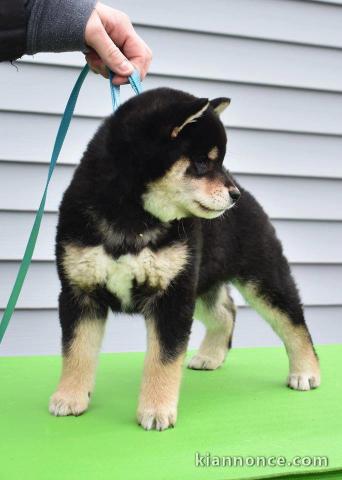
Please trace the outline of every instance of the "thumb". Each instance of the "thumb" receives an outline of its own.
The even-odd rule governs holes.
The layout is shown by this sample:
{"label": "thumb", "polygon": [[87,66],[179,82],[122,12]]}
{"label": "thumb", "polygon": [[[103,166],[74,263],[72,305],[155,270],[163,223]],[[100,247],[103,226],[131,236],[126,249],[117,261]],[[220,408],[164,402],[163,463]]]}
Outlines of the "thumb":
{"label": "thumb", "polygon": [[133,66],[123,54],[120,50],[113,42],[103,27],[98,29],[93,33],[92,37],[88,43],[97,53],[105,65],[111,69],[115,73],[121,76],[127,77],[133,72],[134,68]]}

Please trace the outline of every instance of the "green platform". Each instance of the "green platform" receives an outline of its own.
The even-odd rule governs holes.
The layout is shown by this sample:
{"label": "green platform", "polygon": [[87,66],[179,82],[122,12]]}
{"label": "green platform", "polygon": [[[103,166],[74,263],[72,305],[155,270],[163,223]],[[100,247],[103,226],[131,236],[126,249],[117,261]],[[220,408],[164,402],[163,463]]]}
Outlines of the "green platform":
{"label": "green platform", "polygon": [[[135,412],[143,359],[143,354],[104,354],[101,358],[98,372],[97,385],[89,411],[84,416],[57,418],[50,416],[47,410],[48,399],[56,384],[59,375],[60,361],[58,357],[34,357],[0,358],[0,480],[205,480],[220,480],[270,477],[288,475],[290,479],[305,478],[342,479],[342,345],[318,347],[321,360],[323,382],[320,389],[308,392],[297,392],[285,388],[284,382],[287,372],[287,358],[282,348],[233,349],[224,367],[214,372],[185,371],[182,388],[178,421],[174,429],[162,432],[146,432],[135,424]],[[328,469],[317,467],[211,467],[195,466],[195,452],[215,456],[284,456],[290,461],[297,456],[327,456],[329,461]]]}

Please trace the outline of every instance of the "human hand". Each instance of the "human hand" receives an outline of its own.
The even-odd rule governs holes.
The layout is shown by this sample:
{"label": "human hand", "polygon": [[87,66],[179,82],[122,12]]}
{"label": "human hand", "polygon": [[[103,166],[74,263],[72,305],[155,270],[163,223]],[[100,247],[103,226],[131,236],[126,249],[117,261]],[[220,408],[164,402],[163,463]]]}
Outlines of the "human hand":
{"label": "human hand", "polygon": [[151,50],[141,38],[136,33],[129,18],[125,13],[98,2],[89,19],[85,31],[85,42],[92,50],[86,54],[86,59],[91,69],[108,79],[107,66],[116,74],[112,82],[117,85],[127,83],[129,75],[133,72],[134,68],[138,68],[142,81],[146,75],[152,59],[152,54]]}

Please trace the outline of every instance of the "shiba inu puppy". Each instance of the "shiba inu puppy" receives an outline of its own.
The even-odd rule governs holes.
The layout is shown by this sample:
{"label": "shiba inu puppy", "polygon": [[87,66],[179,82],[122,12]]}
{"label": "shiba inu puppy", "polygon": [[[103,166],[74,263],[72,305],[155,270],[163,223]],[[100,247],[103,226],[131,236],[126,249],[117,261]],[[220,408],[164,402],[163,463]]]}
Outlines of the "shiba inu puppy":
{"label": "shiba inu puppy", "polygon": [[60,205],[56,244],[57,268],[62,287],[59,299],[59,311],[62,330],[63,365],[60,383],[50,401],[50,412],[55,415],[79,415],[87,409],[94,382],[96,365],[108,311],[140,313],[144,315],[147,329],[147,350],[137,414],[138,423],[146,429],[163,430],[175,424],[183,361],[194,316],[205,323],[207,330],[198,352],[190,361],[189,368],[213,370],[221,366],[231,346],[236,310],[229,292],[229,282],[236,286],[250,305],[268,322],[284,343],[289,357],[288,387],[299,390],[308,390],[320,384],[319,365],[304,318],[300,298],[280,243],[266,214],[250,193],[243,189],[223,166],[226,147],[226,132],[218,116],[229,104],[228,98],[210,100],[167,88],[161,88],[146,92],[128,101],[105,121],[89,144]]}

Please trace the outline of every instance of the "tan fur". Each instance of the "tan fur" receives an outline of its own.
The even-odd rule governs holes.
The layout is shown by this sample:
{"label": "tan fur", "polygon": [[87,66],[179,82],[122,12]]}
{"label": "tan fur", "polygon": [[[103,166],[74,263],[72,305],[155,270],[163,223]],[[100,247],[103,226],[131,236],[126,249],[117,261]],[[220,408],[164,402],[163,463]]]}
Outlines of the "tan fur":
{"label": "tan fur", "polygon": [[102,245],[94,247],[84,247],[69,243],[64,245],[64,252],[62,262],[64,271],[72,284],[87,289],[103,283],[106,281],[108,266],[108,259],[106,254]]}
{"label": "tan fur", "polygon": [[104,319],[86,319],[82,318],[75,330],[74,337],[67,352],[64,353],[63,360],[62,375],[57,390],[51,398],[49,409],[54,415],[62,416],[71,414],[78,415],[85,411],[88,406],[90,393],[93,389],[98,355],[103,337],[105,323]]}
{"label": "tan fur", "polygon": [[192,179],[190,182],[194,184],[195,188],[201,191],[202,195],[211,197],[218,202],[225,204],[229,201],[229,194],[228,190],[223,183],[218,180],[212,180],[204,177],[200,179]]}
{"label": "tan fur", "polygon": [[225,99],[227,100],[223,101],[214,109],[218,116],[219,115],[230,105],[230,99]]}
{"label": "tan fur", "polygon": [[[147,192],[143,195],[144,209],[164,222],[195,215],[204,218],[214,218],[220,215],[228,208],[233,205],[228,190],[221,182],[204,179],[194,179],[184,175],[190,164],[190,160],[185,157],[181,157],[169,170],[162,178],[150,183]],[[198,202],[208,209],[213,209],[213,211],[204,211],[198,204]]]}
{"label": "tan fur", "polygon": [[165,290],[185,266],[188,260],[188,251],[186,245],[182,243],[177,243],[154,252],[145,246],[137,255],[127,254],[115,259],[109,256],[102,246],[90,247],[82,247],[71,244],[64,245],[63,268],[71,283],[82,288],[89,289],[101,284],[120,299],[124,308],[129,306],[131,301],[131,291],[134,280],[140,285],[145,283],[156,289]]}
{"label": "tan fur", "polygon": [[320,374],[319,363],[312,346],[307,329],[301,325],[295,326],[291,321],[284,313],[273,307],[269,304],[258,294],[257,287],[251,283],[243,285],[238,282],[234,282],[235,285],[250,305],[265,319],[266,319],[274,330],[284,342],[289,357],[290,373],[288,380],[289,386],[296,389],[303,390],[307,390],[320,384]]}
{"label": "tan fur", "polygon": [[214,147],[210,150],[208,154],[208,158],[213,161],[216,160],[217,160],[218,156],[218,147],[216,146]]}
{"label": "tan fur", "polygon": [[189,187],[189,180],[185,178],[185,172],[190,164],[190,160],[186,157],[182,157],[176,161],[166,174],[161,178],[149,184],[147,192],[143,195],[144,209],[163,221],[168,221],[183,218],[187,215],[187,209],[185,205],[187,194]]}
{"label": "tan fur", "polygon": [[154,252],[147,248],[142,250],[141,254],[138,255],[139,260],[138,262],[140,269],[136,277],[139,283],[143,283],[146,281],[152,287],[165,290],[173,279],[177,276],[179,272],[183,270],[188,260],[188,251],[185,244],[178,243],[171,246],[160,249],[156,252]]}
{"label": "tan fur", "polygon": [[190,116],[179,126],[175,127],[172,131],[171,136],[172,138],[176,138],[180,132],[187,124],[195,122],[198,118],[200,118],[205,111],[206,111],[209,106],[209,101],[204,107],[194,114]]}
{"label": "tan fur", "polygon": [[228,348],[228,343],[232,335],[234,324],[234,320],[236,313],[236,308],[230,296],[226,286],[221,286],[216,302],[212,305],[208,294],[198,298],[194,314],[194,317],[204,323],[206,327],[206,333],[197,354],[193,356],[188,365],[191,369],[201,369],[212,370],[217,368],[224,362]]}
{"label": "tan fur", "polygon": [[177,408],[182,371],[182,367],[185,351],[175,359],[164,364],[161,360],[161,356],[160,345],[154,325],[153,320],[149,319],[146,323],[147,329],[147,345],[148,349],[145,359],[142,383],[137,414],[138,423],[148,430],[154,427],[158,430],[163,430],[175,424],[177,416]]}

